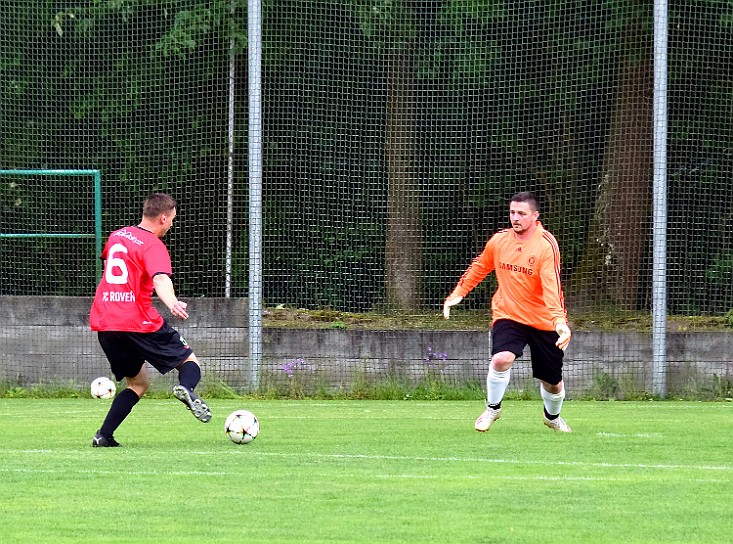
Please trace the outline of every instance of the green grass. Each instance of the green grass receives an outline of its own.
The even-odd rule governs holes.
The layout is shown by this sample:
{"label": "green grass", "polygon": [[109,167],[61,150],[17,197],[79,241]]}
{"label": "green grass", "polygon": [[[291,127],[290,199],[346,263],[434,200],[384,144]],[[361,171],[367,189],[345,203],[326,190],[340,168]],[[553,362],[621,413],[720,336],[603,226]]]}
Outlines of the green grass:
{"label": "green grass", "polygon": [[[486,435],[474,432],[473,421],[483,407],[477,401],[285,401],[213,399],[213,422],[200,425],[173,399],[144,399],[116,435],[123,449],[92,449],[91,438],[105,414],[108,402],[89,399],[10,399],[0,399],[0,541],[11,543],[338,543],[576,543],[729,543],[733,529],[732,403],[642,402],[567,402],[563,414],[576,432],[569,435],[555,434],[541,424],[541,401],[506,401],[502,418]],[[223,420],[238,407],[254,411],[261,420],[261,435],[247,447],[230,444],[223,433]]]}
{"label": "green grass", "polygon": [[[385,309],[372,312],[354,313],[323,309],[311,310],[279,306],[264,309],[263,323],[266,328],[392,330],[421,330],[425,331],[442,330],[469,330],[488,331],[491,318],[489,309],[472,310],[460,305],[452,310],[450,320],[445,320],[440,309],[407,312]],[[600,309],[573,309],[570,316],[572,331],[607,331],[611,332],[630,331],[652,331],[652,311],[631,311],[620,309],[604,304]],[[666,320],[668,331],[693,332],[730,330],[733,326],[733,310],[730,310],[725,316],[679,315],[668,315]]]}

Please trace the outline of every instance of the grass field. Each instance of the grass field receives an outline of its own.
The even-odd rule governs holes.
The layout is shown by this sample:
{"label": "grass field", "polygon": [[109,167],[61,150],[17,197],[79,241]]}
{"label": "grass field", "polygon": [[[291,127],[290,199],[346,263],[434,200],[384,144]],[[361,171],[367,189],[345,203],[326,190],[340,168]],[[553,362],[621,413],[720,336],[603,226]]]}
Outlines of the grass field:
{"label": "grass field", "polygon": [[[214,417],[209,425],[199,423],[175,400],[144,399],[115,435],[124,448],[98,449],[89,446],[110,401],[75,399],[0,399],[0,543],[377,543],[667,543],[731,543],[733,531],[733,403],[633,402],[567,402],[563,414],[576,432],[569,435],[556,434],[541,425],[541,401],[507,401],[502,418],[488,434],[475,433],[472,422],[482,409],[481,402],[283,401],[211,400]],[[248,446],[231,445],[222,432],[227,414],[240,407],[256,412],[261,421],[261,435]]]}

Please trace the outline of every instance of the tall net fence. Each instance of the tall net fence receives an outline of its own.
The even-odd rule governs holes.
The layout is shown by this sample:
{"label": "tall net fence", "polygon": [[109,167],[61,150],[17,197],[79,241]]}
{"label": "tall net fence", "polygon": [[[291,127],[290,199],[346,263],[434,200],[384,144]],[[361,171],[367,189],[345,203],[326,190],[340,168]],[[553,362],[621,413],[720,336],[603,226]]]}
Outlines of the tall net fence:
{"label": "tall net fence", "polygon": [[[460,306],[458,325],[437,320],[442,301],[492,233],[508,224],[508,200],[516,191],[533,190],[539,197],[542,222],[560,242],[566,300],[577,338],[566,356],[568,391],[600,388],[614,395],[649,390],[651,350],[648,330],[619,337],[613,332],[582,332],[609,323],[648,321],[652,305],[654,16],[653,3],[628,0],[488,1],[264,0],[262,13],[263,195],[263,278],[266,332],[263,368],[248,368],[246,342],[248,275],[248,128],[247,3],[243,1],[150,0],[76,3],[0,0],[0,169],[98,169],[102,174],[102,232],[139,222],[143,197],[153,191],[169,191],[179,202],[177,225],[167,236],[179,295],[201,309],[200,321],[177,324],[205,361],[208,375],[232,385],[283,386],[298,372],[312,382],[338,388],[366,376],[419,378],[427,373],[482,382],[488,363],[488,308],[495,284],[490,277]],[[731,242],[731,65],[733,9],[727,2],[680,1],[669,5],[667,301],[669,315],[721,319],[733,305],[733,248]],[[83,184],[66,177],[0,175],[0,303],[15,312],[5,328],[4,358],[25,361],[0,379],[32,382],[53,375],[54,361],[81,361],[55,375],[87,380],[107,366],[84,323],[85,302],[77,307],[78,319],[58,325],[44,311],[42,335],[65,325],[63,359],[51,347],[40,353],[18,341],[29,322],[30,297],[91,297],[97,258],[82,239],[15,239],[1,234],[84,230],[90,196]],[[680,389],[730,381],[733,369],[720,343],[729,341],[724,334],[678,340],[685,347],[668,354]],[[515,388],[530,387],[531,373],[525,356],[514,372]],[[287,328],[314,328],[325,319],[319,330],[291,338]],[[373,316],[396,317],[398,325],[389,325]],[[461,317],[482,315],[480,324]]]}

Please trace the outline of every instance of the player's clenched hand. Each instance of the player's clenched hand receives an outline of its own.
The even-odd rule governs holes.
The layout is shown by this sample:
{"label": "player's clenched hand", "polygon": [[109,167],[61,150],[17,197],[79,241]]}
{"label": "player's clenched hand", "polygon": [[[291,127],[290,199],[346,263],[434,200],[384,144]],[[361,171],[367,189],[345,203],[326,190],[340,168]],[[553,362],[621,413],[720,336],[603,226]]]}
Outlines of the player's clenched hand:
{"label": "player's clenched hand", "polygon": [[449,295],[445,300],[443,306],[443,314],[445,319],[450,319],[450,307],[459,304],[463,299],[463,297],[459,295]]}
{"label": "player's clenched hand", "polygon": [[555,330],[559,337],[556,342],[556,346],[562,350],[565,351],[569,344],[571,337],[571,331],[567,324],[561,323],[556,326]]}

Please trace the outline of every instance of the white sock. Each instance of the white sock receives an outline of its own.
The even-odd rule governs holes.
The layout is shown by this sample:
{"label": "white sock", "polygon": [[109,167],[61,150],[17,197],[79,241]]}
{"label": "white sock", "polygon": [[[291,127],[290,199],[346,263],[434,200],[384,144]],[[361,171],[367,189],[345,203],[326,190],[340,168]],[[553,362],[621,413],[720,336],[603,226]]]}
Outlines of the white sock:
{"label": "white sock", "polygon": [[548,414],[553,415],[559,415],[561,411],[562,406],[565,396],[564,386],[561,392],[557,393],[549,393],[544,387],[540,386],[540,390],[541,396],[544,402],[544,407]]}
{"label": "white sock", "polygon": [[511,369],[502,372],[496,371],[491,366],[487,376],[487,405],[493,405],[498,404],[501,402],[510,380],[510,375]]}

